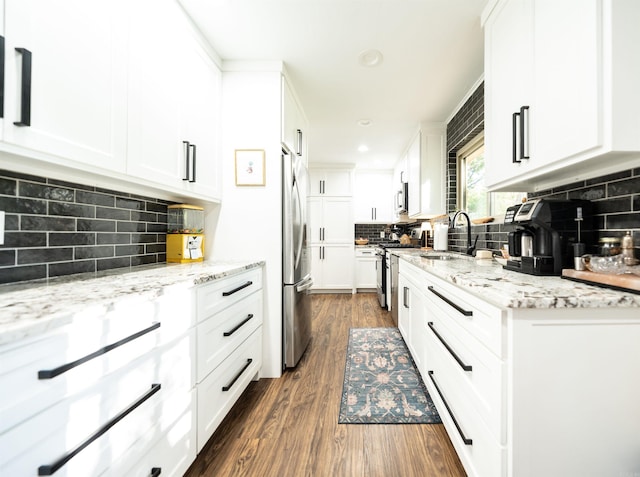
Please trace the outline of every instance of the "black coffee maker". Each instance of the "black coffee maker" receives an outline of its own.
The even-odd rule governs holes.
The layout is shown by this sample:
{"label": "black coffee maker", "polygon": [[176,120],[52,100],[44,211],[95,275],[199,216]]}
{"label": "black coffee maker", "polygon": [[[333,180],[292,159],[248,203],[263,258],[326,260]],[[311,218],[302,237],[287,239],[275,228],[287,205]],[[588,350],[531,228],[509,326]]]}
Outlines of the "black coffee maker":
{"label": "black coffee maker", "polygon": [[514,230],[509,232],[508,241],[510,259],[503,268],[533,275],[561,275],[563,268],[574,268],[573,245],[579,241],[587,244],[594,243],[594,233],[592,221],[592,207],[591,202],[583,200],[541,199],[534,199],[508,208],[505,215],[504,225],[514,225]]}

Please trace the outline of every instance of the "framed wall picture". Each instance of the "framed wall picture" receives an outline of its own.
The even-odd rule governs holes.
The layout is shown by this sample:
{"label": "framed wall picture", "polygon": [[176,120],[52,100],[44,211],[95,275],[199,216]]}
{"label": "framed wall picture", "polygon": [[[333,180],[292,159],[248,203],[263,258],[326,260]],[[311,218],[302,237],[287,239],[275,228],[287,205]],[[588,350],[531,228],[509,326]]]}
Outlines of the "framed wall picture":
{"label": "framed wall picture", "polygon": [[235,149],[235,182],[237,186],[265,186],[265,151],[261,149]]}

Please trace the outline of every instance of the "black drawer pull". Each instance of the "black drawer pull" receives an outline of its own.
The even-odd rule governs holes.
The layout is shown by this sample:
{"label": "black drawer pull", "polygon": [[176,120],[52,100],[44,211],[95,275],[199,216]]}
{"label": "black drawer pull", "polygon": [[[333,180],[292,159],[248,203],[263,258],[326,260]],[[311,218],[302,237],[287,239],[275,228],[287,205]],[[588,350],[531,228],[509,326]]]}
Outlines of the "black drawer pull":
{"label": "black drawer pull", "polygon": [[435,329],[433,322],[428,322],[428,325],[431,330],[445,347],[462,368],[465,371],[472,371],[472,366],[464,364],[464,363],[457,355],[441,336]]}
{"label": "black drawer pull", "polygon": [[148,391],[125,410],[114,417],[95,432],[79,445],[52,464],[38,467],[38,476],[47,476],[52,475],[80,452],[94,441],[100,437],[116,424],[160,390],[161,384],[152,384],[150,390]]}
{"label": "black drawer pull", "polygon": [[249,314],[246,318],[231,330],[229,331],[223,332],[223,336],[226,337],[230,336],[240,329],[240,328],[252,319],[254,315],[253,314]]}
{"label": "black drawer pull", "polygon": [[247,282],[234,289],[230,291],[224,292],[223,291],[222,296],[229,296],[253,284],[253,282],[251,281],[247,281]]}
{"label": "black drawer pull", "polygon": [[0,36],[0,118],[4,117],[4,82],[5,48],[5,38],[2,36]]}
{"label": "black drawer pull", "polygon": [[433,384],[441,399],[456,427],[465,445],[472,445],[472,439],[466,437],[454,416],[449,406],[443,396],[433,376],[434,371],[430,370],[428,372],[429,377]]}
{"label": "black drawer pull", "polygon": [[447,298],[435,290],[433,286],[428,286],[428,290],[433,293],[448,304],[454,308],[459,312],[465,316],[472,316],[473,312],[464,309]]}
{"label": "black drawer pull", "polygon": [[192,149],[191,160],[191,169],[192,173],[190,178],[188,181],[192,183],[196,183],[196,159],[197,145],[193,144],[188,145]]}
{"label": "black drawer pull", "polygon": [[147,328],[129,336],[121,340],[106,346],[96,351],[77,360],[49,370],[42,370],[38,371],[38,379],[50,379],[62,374],[74,368],[106,353],[140,337],[160,327],[160,321]]}
{"label": "black drawer pull", "polygon": [[185,174],[182,180],[185,181],[189,181],[190,177],[190,143],[187,141],[182,141],[184,148],[185,170]]}
{"label": "black drawer pull", "polygon": [[158,477],[160,474],[161,476],[161,468],[157,467],[155,467],[151,469],[151,472],[150,477]]}
{"label": "black drawer pull", "polygon": [[20,120],[12,123],[17,126],[30,126],[31,98],[32,70],[32,53],[28,50],[24,48],[15,48],[16,51],[21,54],[22,58],[21,79],[20,104]]}
{"label": "black drawer pull", "polygon": [[225,392],[229,391],[235,383],[249,366],[252,362],[252,358],[248,358],[250,359],[247,359],[247,363],[245,365],[240,371],[233,379],[228,385],[222,387],[222,391]]}
{"label": "black drawer pull", "polygon": [[[529,155],[528,144],[528,134],[525,138],[525,130],[528,126],[528,114],[529,106],[522,106],[519,113],[520,129],[519,133],[520,135],[520,143],[519,147],[520,151],[520,159],[530,159]],[[526,120],[527,124],[525,125]]]}
{"label": "black drawer pull", "polygon": [[512,114],[512,163],[519,163],[521,162],[518,158],[517,130],[518,120],[520,113],[516,112]]}

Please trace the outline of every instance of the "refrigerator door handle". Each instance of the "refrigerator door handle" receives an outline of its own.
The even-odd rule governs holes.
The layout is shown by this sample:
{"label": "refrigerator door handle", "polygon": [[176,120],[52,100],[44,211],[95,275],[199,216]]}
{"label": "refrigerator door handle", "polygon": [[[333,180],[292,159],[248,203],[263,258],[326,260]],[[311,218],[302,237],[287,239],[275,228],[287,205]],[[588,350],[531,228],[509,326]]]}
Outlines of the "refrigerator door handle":
{"label": "refrigerator door handle", "polygon": [[296,237],[297,242],[296,247],[294,259],[294,269],[297,269],[301,260],[304,237],[304,226],[302,218],[302,202],[300,196],[300,191],[297,182],[294,182],[295,193],[298,205],[297,207],[298,217],[298,223],[300,224],[298,237]]}
{"label": "refrigerator door handle", "polygon": [[307,277],[307,278],[303,280],[300,284],[296,286],[296,292],[300,292],[305,291],[309,289],[313,286],[313,281],[312,277]]}

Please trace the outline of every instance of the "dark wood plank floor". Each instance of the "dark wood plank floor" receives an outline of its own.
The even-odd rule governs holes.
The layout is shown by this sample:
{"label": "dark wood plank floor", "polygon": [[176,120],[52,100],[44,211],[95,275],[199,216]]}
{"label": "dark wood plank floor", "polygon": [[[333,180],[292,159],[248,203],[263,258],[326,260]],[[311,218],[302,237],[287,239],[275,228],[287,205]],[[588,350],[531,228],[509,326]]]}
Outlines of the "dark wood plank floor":
{"label": "dark wood plank floor", "polygon": [[258,477],[385,477],[466,476],[442,425],[379,425],[337,424],[342,387],[349,327],[382,327],[393,326],[390,314],[379,307],[375,293],[357,294],[343,294],[313,295],[313,340],[296,369],[286,371],[281,379],[263,379],[250,385],[207,444],[187,473],[186,477],[224,477],[229,476]]}

